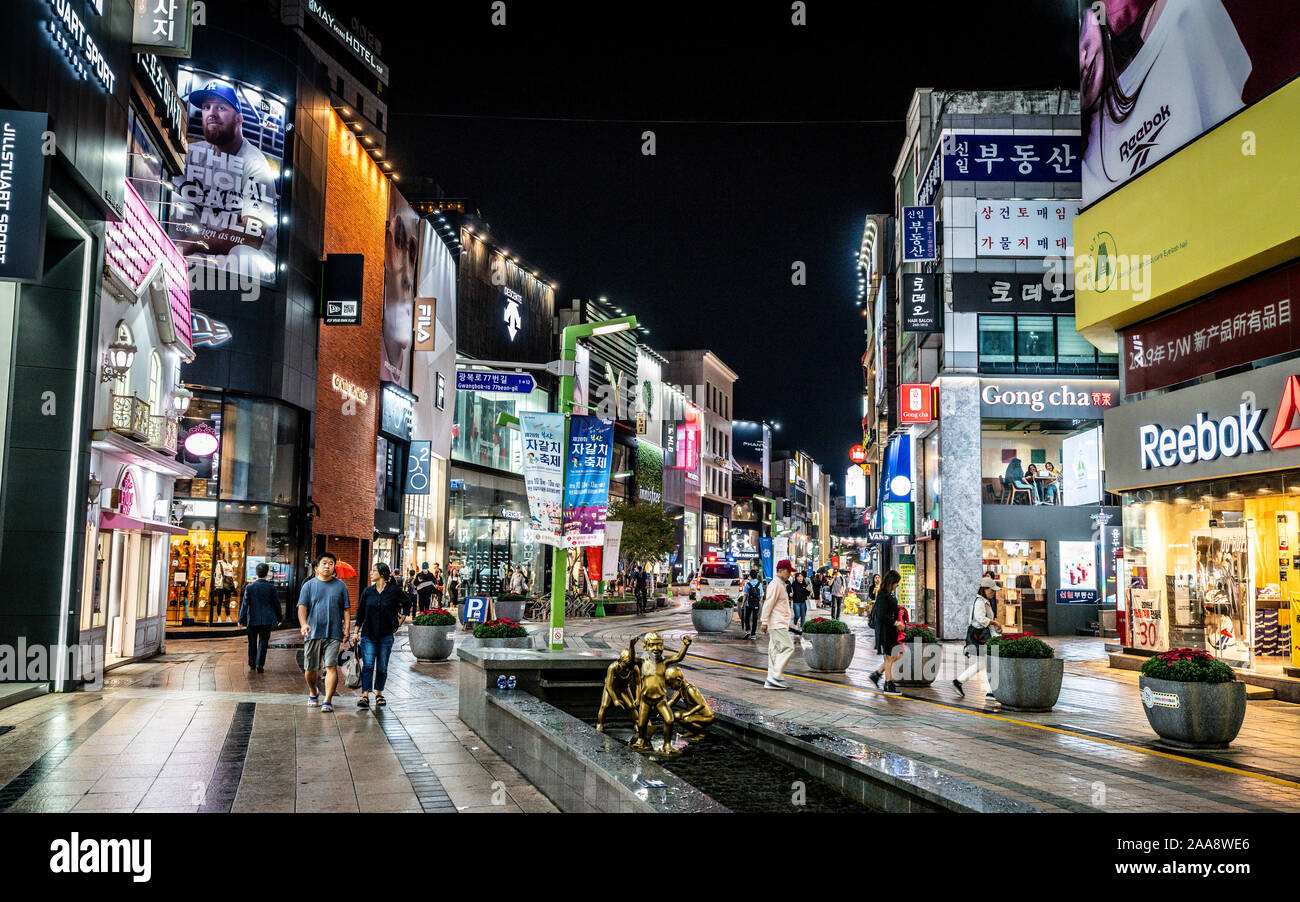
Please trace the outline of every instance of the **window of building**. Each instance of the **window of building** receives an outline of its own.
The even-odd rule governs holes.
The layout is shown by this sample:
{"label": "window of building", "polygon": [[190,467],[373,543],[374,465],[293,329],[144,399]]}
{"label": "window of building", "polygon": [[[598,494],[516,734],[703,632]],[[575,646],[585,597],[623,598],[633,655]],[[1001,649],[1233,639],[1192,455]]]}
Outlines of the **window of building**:
{"label": "window of building", "polygon": [[985,373],[1105,375],[1117,375],[1117,355],[1102,354],[1076,331],[1074,316],[1028,316],[990,315],[979,317],[979,370]]}
{"label": "window of building", "polygon": [[164,220],[163,205],[165,186],[169,184],[157,147],[132,107],[130,118],[130,144],[127,162],[127,176],[136,192],[145,203],[153,217],[160,221]]}
{"label": "window of building", "polygon": [[342,98],[344,94],[345,88],[344,79],[341,73],[335,77],[335,93],[339,94]]}
{"label": "window of building", "polygon": [[163,414],[161,398],[162,390],[162,365],[160,357],[156,351],[151,353],[148,387],[148,399],[150,407],[150,413],[155,416]]}
{"label": "window of building", "polygon": [[360,91],[358,91],[356,101],[356,109],[358,116],[364,115],[364,94]]}
{"label": "window of building", "polygon": [[383,130],[384,128],[384,114],[382,110],[377,110],[375,116],[375,123],[378,129]]}

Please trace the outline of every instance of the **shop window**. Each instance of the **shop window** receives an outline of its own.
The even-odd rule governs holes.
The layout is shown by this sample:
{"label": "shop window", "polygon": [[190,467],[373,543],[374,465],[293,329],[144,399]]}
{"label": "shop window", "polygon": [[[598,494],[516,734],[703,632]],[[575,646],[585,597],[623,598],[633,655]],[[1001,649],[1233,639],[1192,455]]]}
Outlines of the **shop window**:
{"label": "shop window", "polygon": [[1097,348],[1075,330],[1075,317],[1057,317],[1057,344],[1060,367],[1059,372],[1075,372],[1087,374],[1096,372],[1097,360]]}
{"label": "shop window", "polygon": [[162,221],[166,218],[163,210],[164,192],[169,184],[157,147],[132,107],[131,111],[130,142],[127,163],[127,177],[135,190],[156,220]]}
{"label": "shop window", "polygon": [[522,453],[519,430],[497,425],[499,415],[503,413],[515,416],[524,411],[545,411],[548,403],[548,395],[540,390],[527,395],[516,395],[487,392],[456,392],[455,399],[452,456],[455,460],[522,474]]}
{"label": "shop window", "polygon": [[1117,372],[1117,356],[1102,354],[1076,331],[1075,320],[1073,316],[1011,316],[992,315],[979,317],[979,370],[984,373],[1058,374],[1115,376]]}
{"label": "shop window", "polygon": [[[1004,503],[1030,504],[1040,500],[1060,503],[1063,435],[1015,430],[985,429],[981,438],[981,467],[984,503]],[[1020,490],[1013,496],[1002,480],[1014,477]]]}

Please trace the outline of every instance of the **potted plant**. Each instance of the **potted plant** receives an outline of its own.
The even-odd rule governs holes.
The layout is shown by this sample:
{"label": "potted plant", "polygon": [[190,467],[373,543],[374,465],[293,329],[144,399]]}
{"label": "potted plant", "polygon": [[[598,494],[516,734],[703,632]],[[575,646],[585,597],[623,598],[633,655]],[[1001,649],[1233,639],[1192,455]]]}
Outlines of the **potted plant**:
{"label": "potted plant", "polygon": [[1202,650],[1179,648],[1150,658],[1143,663],[1139,683],[1144,712],[1153,730],[1168,744],[1179,748],[1226,749],[1240,730],[1246,711],[1246,686],[1237,679],[1231,667]]}
{"label": "potted plant", "polygon": [[473,635],[480,647],[499,648],[532,648],[532,640],[525,628],[515,621],[501,618],[474,627]]}
{"label": "potted plant", "polygon": [[408,629],[408,636],[410,651],[419,661],[440,661],[449,658],[454,648],[456,616],[442,607],[429,611],[421,612],[414,617]]}
{"label": "potted plant", "polygon": [[844,622],[834,619],[819,617],[807,621],[803,624],[801,642],[805,662],[812,671],[841,673],[847,670],[854,656],[856,645],[855,636]]}
{"label": "potted plant", "polygon": [[725,595],[712,595],[693,602],[692,609],[692,625],[700,633],[720,633],[724,631],[730,622],[735,602],[729,597]]}
{"label": "potted plant", "polygon": [[1055,657],[1052,647],[1030,632],[998,635],[985,644],[989,660],[989,681],[996,699],[1006,708],[1019,711],[1042,712],[1051,710],[1059,697],[1063,676],[1063,660]]}
{"label": "potted plant", "polygon": [[495,611],[499,618],[520,622],[523,618],[525,607],[528,601],[527,596],[510,593],[499,595],[495,603]]}
{"label": "potted plant", "polygon": [[904,651],[893,671],[898,685],[916,687],[929,687],[937,677],[942,656],[942,645],[937,635],[926,626],[918,624],[909,624],[906,629],[902,643]]}

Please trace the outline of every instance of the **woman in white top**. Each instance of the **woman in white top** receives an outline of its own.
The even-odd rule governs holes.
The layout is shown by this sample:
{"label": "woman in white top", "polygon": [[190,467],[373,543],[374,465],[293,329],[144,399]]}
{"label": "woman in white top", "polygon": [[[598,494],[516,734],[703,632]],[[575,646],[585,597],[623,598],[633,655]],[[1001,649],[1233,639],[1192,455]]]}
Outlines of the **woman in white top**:
{"label": "woman in white top", "polygon": [[981,657],[978,649],[987,639],[990,625],[996,626],[1000,632],[1003,626],[995,617],[991,603],[1000,587],[997,581],[989,577],[984,577],[981,581],[973,606],[967,631],[965,654],[970,658],[974,649],[973,659],[959,676],[952,681],[955,689],[964,697],[964,691],[962,683],[972,677],[980,669]]}

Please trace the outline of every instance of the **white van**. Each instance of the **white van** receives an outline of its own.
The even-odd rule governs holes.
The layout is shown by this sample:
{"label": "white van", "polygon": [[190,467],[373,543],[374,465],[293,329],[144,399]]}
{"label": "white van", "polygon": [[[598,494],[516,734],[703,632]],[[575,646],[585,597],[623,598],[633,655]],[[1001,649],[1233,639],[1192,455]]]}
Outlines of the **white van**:
{"label": "white van", "polygon": [[743,591],[740,567],[737,563],[715,562],[706,562],[701,567],[698,580],[699,585],[698,594],[700,598],[718,594],[725,594],[734,600],[739,598]]}

